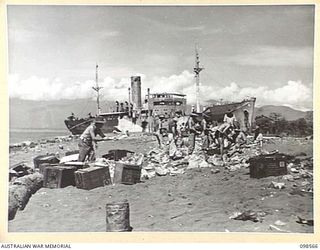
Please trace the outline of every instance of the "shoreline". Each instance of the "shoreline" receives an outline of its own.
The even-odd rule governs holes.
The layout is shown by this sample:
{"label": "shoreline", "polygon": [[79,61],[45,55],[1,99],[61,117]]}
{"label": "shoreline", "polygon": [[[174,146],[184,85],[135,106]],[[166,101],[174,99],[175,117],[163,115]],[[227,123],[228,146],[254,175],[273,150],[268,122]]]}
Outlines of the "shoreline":
{"label": "shoreline", "polygon": [[26,140],[16,143],[9,144],[9,150],[12,149],[22,149],[26,147],[30,148],[34,148],[39,145],[51,143],[57,143],[62,142],[71,141],[75,139],[79,138],[79,135],[68,135],[64,136],[60,136],[44,138],[36,140],[37,141]]}

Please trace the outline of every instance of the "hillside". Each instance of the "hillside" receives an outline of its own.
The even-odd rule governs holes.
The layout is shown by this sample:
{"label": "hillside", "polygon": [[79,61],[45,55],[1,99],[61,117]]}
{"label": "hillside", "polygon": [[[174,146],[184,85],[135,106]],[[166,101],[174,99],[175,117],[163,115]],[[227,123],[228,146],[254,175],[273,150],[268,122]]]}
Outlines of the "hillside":
{"label": "hillside", "polygon": [[286,106],[285,106],[266,105],[255,109],[257,110],[256,111],[256,116],[262,115],[269,116],[271,112],[272,113],[278,113],[287,120],[290,121],[295,120],[301,118],[305,118],[313,112],[311,111],[304,111],[296,110]]}
{"label": "hillside", "polygon": [[[64,122],[65,118],[73,112],[76,116],[85,117],[90,112],[95,115],[96,111],[96,104],[94,100],[86,99],[70,100],[48,101],[33,101],[17,99],[10,99],[9,105],[10,117],[10,128],[40,128],[61,129],[65,128]],[[105,105],[101,107],[106,111],[106,103],[101,103]]]}

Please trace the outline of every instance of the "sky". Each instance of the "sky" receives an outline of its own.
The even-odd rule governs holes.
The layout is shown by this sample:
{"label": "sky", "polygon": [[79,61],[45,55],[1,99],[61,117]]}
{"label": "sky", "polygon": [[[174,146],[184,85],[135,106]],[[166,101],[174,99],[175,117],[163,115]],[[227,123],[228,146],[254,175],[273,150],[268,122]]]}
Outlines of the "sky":
{"label": "sky", "polygon": [[99,64],[99,84],[103,87],[102,92],[103,99],[111,101],[127,99],[131,76],[140,75],[142,79],[142,92],[146,95],[146,89],[151,87],[151,92],[177,92],[187,94],[187,99],[190,104],[195,103],[195,80],[193,70],[195,62],[195,44],[199,45],[200,63],[204,68],[200,75],[201,89],[200,95],[203,102],[213,100],[238,101],[254,95],[257,99],[257,105],[285,105],[301,110],[312,110],[313,87],[314,5],[268,6],[121,6],[53,6],[47,5],[39,6],[8,5],[7,13],[8,19],[9,79],[8,84],[10,97],[32,100],[48,100],[71,99],[94,97],[94,93],[91,87],[95,84],[95,64]]}

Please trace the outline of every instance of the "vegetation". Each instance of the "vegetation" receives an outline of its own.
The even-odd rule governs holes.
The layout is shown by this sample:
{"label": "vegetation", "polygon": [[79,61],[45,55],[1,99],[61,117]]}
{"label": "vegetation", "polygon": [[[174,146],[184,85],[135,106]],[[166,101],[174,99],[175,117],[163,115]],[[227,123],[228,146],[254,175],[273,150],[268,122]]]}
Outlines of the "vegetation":
{"label": "vegetation", "polygon": [[296,120],[291,121],[287,121],[281,114],[277,113],[270,113],[269,117],[261,115],[256,117],[256,125],[258,125],[261,133],[265,134],[269,134],[285,136],[287,135],[296,136],[307,136],[313,134],[313,120],[312,113],[308,114],[307,118],[300,118]]}

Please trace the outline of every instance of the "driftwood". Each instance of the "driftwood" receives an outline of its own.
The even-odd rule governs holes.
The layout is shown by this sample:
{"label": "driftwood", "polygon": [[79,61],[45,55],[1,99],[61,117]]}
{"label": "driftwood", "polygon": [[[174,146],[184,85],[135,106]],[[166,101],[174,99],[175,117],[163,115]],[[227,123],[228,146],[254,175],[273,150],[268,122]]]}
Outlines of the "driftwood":
{"label": "driftwood", "polygon": [[14,218],[18,209],[23,210],[27,204],[32,194],[33,194],[42,187],[43,183],[43,175],[39,173],[36,173],[28,175],[15,179],[9,186],[9,203],[8,210],[9,220],[15,219]]}

